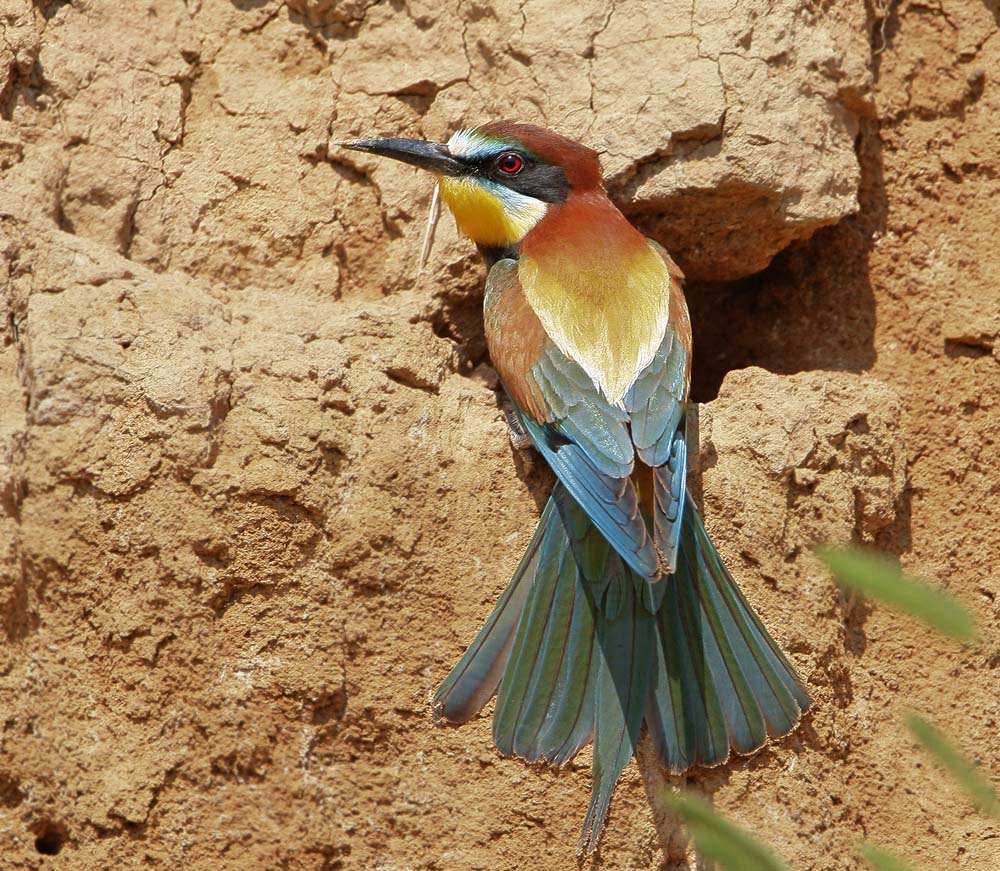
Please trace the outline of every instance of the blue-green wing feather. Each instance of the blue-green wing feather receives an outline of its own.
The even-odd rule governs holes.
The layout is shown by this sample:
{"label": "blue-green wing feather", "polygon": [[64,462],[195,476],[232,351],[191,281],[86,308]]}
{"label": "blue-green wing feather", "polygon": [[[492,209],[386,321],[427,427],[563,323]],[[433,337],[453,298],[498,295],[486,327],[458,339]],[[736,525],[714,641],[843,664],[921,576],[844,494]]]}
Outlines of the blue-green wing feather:
{"label": "blue-green wing feather", "polygon": [[671,451],[666,462],[653,470],[653,491],[655,507],[653,514],[654,538],[666,572],[673,573],[676,567],[684,511],[687,477],[687,447],[684,433],[679,431],[674,433]]}
{"label": "blue-green wing feather", "polygon": [[675,435],[682,420],[687,388],[687,353],[669,326],[663,340],[652,361],[643,371],[624,398],[623,405],[629,416],[632,440],[641,461],[654,468],[663,465],[669,458]]}
{"label": "blue-green wing feather", "polygon": [[578,365],[549,342],[529,374],[550,411],[548,422],[539,422],[524,414],[524,422],[537,447],[570,492],[629,564],[639,573],[652,576],[656,570],[656,555],[639,511],[637,498],[629,477],[634,465],[634,451],[626,426],[627,418],[624,411],[609,404]]}
{"label": "blue-green wing feather", "polygon": [[687,474],[686,463],[687,447],[683,430],[683,418],[687,387],[687,351],[669,327],[651,365],[646,368],[626,395],[623,404],[629,414],[631,437],[640,461],[653,468],[654,504],[652,514],[653,536],[663,572],[670,573],[675,569],[683,513]]}
{"label": "blue-green wing feather", "polygon": [[596,466],[591,454],[583,447],[570,439],[555,425],[541,425],[525,414],[522,419],[535,445],[561,482],[613,547],[633,570],[648,578],[657,578],[659,564],[653,544],[639,509],[638,498],[629,477],[615,477],[607,474]]}
{"label": "blue-green wing feather", "polygon": [[[651,580],[675,568],[686,486],[686,446],[681,430],[686,388],[687,354],[682,344],[669,327],[653,360],[630,388],[620,408],[609,404],[578,365],[549,343],[542,351],[530,374],[534,394],[544,398],[552,419],[541,423],[524,414],[525,425],[544,458],[631,569]],[[629,478],[636,456],[654,469],[654,502],[649,525],[642,515],[634,487]]]}

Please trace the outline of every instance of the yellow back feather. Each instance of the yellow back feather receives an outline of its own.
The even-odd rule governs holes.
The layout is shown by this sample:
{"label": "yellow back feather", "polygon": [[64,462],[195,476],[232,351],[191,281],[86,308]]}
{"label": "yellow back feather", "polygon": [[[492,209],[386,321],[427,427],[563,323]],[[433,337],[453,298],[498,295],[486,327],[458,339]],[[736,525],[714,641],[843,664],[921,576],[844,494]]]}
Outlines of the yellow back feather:
{"label": "yellow back feather", "polygon": [[649,365],[663,338],[669,319],[670,274],[664,261],[650,245],[644,245],[628,257],[605,258],[597,251],[547,254],[543,263],[523,254],[519,261],[518,272],[524,294],[548,335],[561,351],[580,365],[612,404],[619,404],[641,371]]}

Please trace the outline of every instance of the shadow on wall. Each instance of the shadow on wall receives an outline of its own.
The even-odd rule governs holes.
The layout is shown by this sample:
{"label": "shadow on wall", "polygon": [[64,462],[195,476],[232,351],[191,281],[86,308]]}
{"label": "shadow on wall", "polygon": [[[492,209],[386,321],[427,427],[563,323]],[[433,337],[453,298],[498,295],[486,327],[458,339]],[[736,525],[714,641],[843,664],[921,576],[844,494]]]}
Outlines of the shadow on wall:
{"label": "shadow on wall", "polygon": [[885,228],[886,204],[880,139],[874,122],[865,121],[856,147],[862,171],[859,212],[834,226],[820,230],[809,240],[794,244],[777,256],[767,270],[734,282],[689,282],[686,289],[693,322],[695,348],[692,391],[693,400],[704,403],[714,399],[727,372],[755,365],[782,375],[813,369],[861,372],[875,362],[874,338],[875,320],[874,298],[869,275],[869,258],[878,235]]}

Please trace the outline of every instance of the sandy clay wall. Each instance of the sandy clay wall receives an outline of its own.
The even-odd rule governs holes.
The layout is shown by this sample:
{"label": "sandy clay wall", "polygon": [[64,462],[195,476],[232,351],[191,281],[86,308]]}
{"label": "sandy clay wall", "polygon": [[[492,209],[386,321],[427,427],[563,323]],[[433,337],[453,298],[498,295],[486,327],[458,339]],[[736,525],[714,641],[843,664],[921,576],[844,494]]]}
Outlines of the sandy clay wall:
{"label": "sandy clay wall", "polygon": [[[430,189],[416,170],[337,152],[331,142],[360,134],[401,134],[441,140],[459,126],[505,116],[547,124],[599,148],[614,199],[685,268],[696,336],[694,393],[701,406],[699,489],[710,529],[745,591],[807,681],[816,707],[797,733],[751,758],[690,777],[690,784],[773,846],[795,869],[860,869],[854,845],[865,836],[932,870],[1000,868],[1000,834],[918,750],[899,721],[908,706],[925,711],[991,772],[1000,774],[998,689],[1000,301],[1000,43],[997,0],[585,2],[462,0],[1,0],[0,26],[0,867],[5,869],[569,870],[590,784],[587,753],[561,771],[531,769],[492,752],[488,718],[454,730],[434,727],[427,699],[477,628],[528,540],[552,477],[509,446],[481,330],[482,267],[446,219],[426,272],[414,268]],[[817,541],[874,543],[947,586],[977,614],[985,639],[967,650],[904,618],[840,596],[810,552]],[[596,868],[698,868],[670,820],[653,814],[656,770],[632,764],[621,783]]]}

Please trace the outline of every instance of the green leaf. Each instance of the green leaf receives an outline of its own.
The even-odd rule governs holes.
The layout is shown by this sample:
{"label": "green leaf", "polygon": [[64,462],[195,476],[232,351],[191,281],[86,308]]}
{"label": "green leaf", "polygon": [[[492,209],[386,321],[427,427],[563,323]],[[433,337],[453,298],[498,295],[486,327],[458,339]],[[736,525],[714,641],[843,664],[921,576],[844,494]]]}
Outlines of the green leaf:
{"label": "green leaf", "polygon": [[1000,803],[992,783],[975,764],[949,742],[945,735],[926,719],[913,712],[908,712],[904,718],[906,725],[918,742],[946,769],[962,788],[976,807],[982,812],[1000,820]]}
{"label": "green leaf", "polygon": [[767,848],[743,829],[713,811],[709,804],[698,798],[668,792],[663,794],[663,799],[668,808],[684,821],[698,851],[706,858],[714,862],[727,871],[791,871],[788,867]]}
{"label": "green leaf", "polygon": [[878,871],[916,871],[911,865],[873,844],[867,842],[860,844],[859,849],[862,855],[869,864]]}
{"label": "green leaf", "polygon": [[817,555],[828,567],[841,587],[869,596],[901,611],[915,616],[946,635],[968,643],[976,639],[977,633],[973,619],[963,604],[941,588],[902,572],[894,561],[883,555],[852,549],[838,549],[826,548],[818,551]]}

